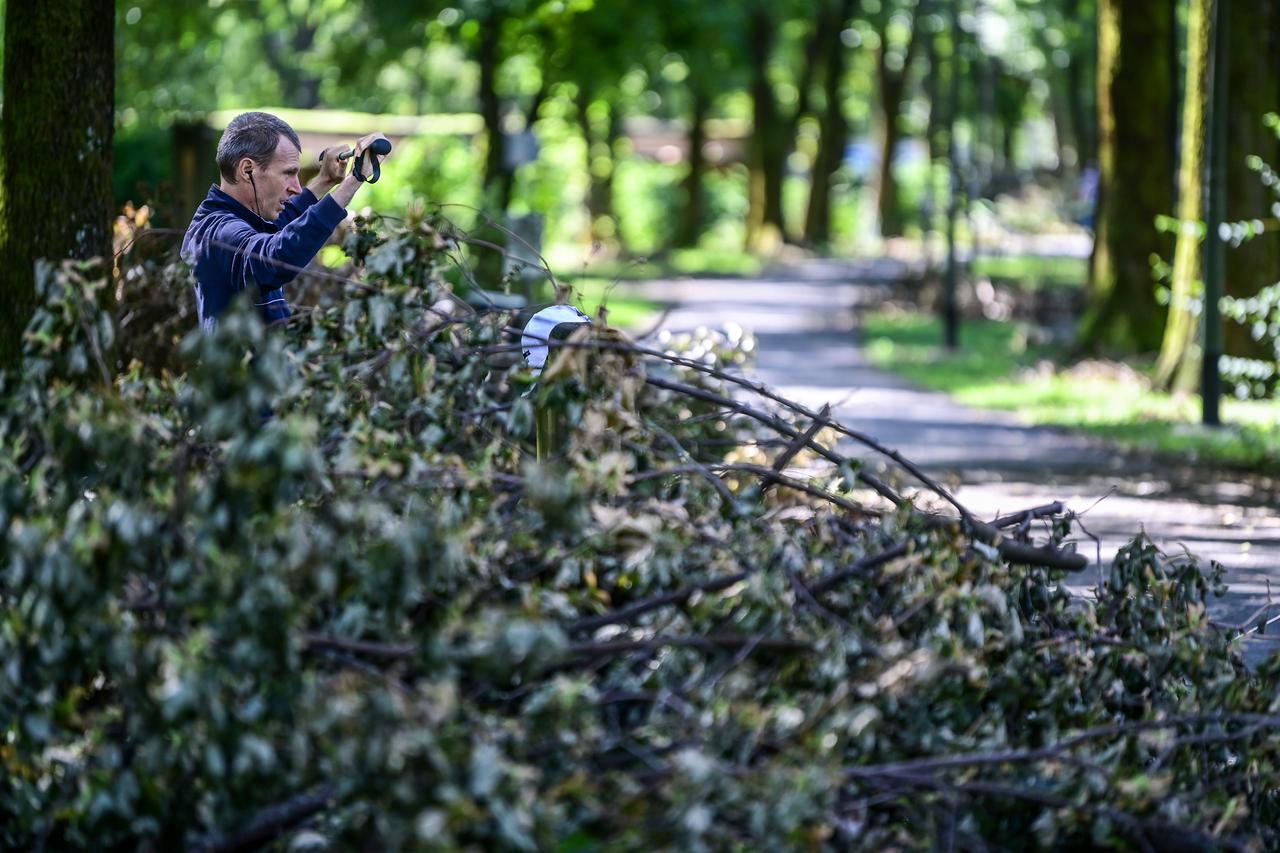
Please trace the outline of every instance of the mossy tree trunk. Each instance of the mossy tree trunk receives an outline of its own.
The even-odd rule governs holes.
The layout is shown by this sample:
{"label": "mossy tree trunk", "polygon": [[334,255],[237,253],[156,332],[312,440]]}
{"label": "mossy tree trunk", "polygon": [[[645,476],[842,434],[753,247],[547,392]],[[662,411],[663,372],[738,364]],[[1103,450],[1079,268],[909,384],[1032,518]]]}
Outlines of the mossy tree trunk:
{"label": "mossy tree trunk", "polygon": [[1177,216],[1181,224],[1176,239],[1168,315],[1156,371],[1157,385],[1191,391],[1198,380],[1198,360],[1194,345],[1199,315],[1195,305],[1201,280],[1201,237],[1197,226],[1202,222],[1204,207],[1203,180],[1206,148],[1212,12],[1213,0],[1192,0],[1188,10],[1187,36],[1186,88],[1182,111],[1182,153],[1178,176],[1178,201]]}
{"label": "mossy tree trunk", "polygon": [[0,365],[16,364],[21,355],[21,335],[34,307],[34,269],[37,259],[109,257],[111,250],[112,175],[111,171],[114,95],[114,5],[100,0],[51,0],[41,4],[9,2],[5,7],[3,120],[0,124]]}
{"label": "mossy tree trunk", "polygon": [[1169,41],[1174,38],[1173,14],[1155,14],[1148,0],[1100,0],[1098,18],[1098,92],[1100,180],[1096,238],[1090,266],[1089,305],[1081,327],[1079,344],[1086,350],[1154,351],[1161,345],[1165,313],[1155,300],[1151,256],[1170,257],[1171,239],[1155,230],[1154,217],[1172,211],[1173,155],[1168,129],[1175,112],[1175,71],[1170,60]]}
{"label": "mossy tree trunk", "polygon": [[[1258,174],[1247,167],[1248,158],[1256,155],[1274,168],[1280,167],[1280,145],[1273,131],[1262,124],[1265,113],[1280,111],[1280,6],[1273,0],[1231,0],[1227,36],[1229,40],[1225,210],[1226,221],[1270,219],[1274,193],[1264,186]],[[1245,299],[1280,279],[1280,235],[1272,232],[1225,251],[1225,294]],[[1275,358],[1269,341],[1256,341],[1244,325],[1228,322],[1224,328],[1225,354],[1253,358]]]}

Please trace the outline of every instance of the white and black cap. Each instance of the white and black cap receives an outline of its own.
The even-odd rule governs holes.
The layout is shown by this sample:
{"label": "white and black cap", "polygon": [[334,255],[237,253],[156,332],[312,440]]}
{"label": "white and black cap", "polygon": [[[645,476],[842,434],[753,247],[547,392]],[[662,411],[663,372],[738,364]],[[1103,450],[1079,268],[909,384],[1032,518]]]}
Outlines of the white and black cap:
{"label": "white and black cap", "polygon": [[524,327],[521,342],[523,356],[535,375],[540,374],[548,357],[549,351],[548,341],[565,340],[579,324],[590,324],[590,319],[581,310],[569,305],[555,305],[543,309],[532,316]]}

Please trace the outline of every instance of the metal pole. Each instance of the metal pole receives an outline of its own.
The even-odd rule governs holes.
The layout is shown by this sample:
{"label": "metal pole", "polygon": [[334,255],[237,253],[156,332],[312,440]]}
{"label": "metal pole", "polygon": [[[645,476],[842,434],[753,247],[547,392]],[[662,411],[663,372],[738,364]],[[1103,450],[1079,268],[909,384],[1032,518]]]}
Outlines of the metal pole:
{"label": "metal pole", "polygon": [[1219,405],[1221,394],[1219,363],[1224,347],[1220,302],[1224,289],[1224,245],[1217,232],[1224,217],[1225,196],[1226,132],[1228,120],[1228,36],[1227,32],[1229,0],[1216,0],[1214,10],[1211,79],[1212,86],[1209,108],[1208,148],[1209,164],[1207,184],[1206,238],[1204,258],[1203,338],[1201,387],[1202,405],[1202,420],[1205,425],[1217,426],[1221,424]]}
{"label": "metal pole", "polygon": [[958,167],[958,148],[956,142],[956,122],[959,110],[960,92],[960,28],[958,22],[958,7],[961,0],[952,0],[950,4],[951,53],[949,91],[948,134],[949,190],[947,222],[947,262],[942,305],[945,342],[947,348],[953,350],[958,348],[959,336],[956,291],[957,287],[957,265],[955,237],[960,179]]}

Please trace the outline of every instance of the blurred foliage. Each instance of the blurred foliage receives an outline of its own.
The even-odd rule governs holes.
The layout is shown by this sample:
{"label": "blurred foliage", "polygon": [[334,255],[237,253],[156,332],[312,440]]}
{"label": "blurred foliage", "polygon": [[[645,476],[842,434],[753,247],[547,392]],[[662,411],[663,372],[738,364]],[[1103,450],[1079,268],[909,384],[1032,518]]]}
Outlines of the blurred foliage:
{"label": "blurred foliage", "polygon": [[[537,162],[517,169],[510,212],[536,211],[546,216],[548,243],[581,242],[590,163],[618,177],[608,250],[647,254],[667,248],[687,195],[681,184],[688,167],[632,156],[625,143],[603,148],[597,137],[587,158],[577,117],[584,107],[594,116],[653,117],[688,124],[695,96],[707,99],[711,118],[750,118],[749,6],[717,3],[508,0],[501,2],[418,0],[357,0],[166,3],[134,0],[117,3],[117,200],[153,203],[165,194],[171,157],[159,150],[168,125],[223,110],[278,106],[413,115],[480,112],[485,94],[481,47],[490,24],[495,28],[493,88],[504,133],[532,130],[541,145]],[[967,94],[963,103],[964,156],[989,179],[1004,154],[997,129],[1017,136],[1023,121],[1055,123],[1059,152],[1026,144],[1015,146],[1005,179],[1053,159],[1076,165],[1078,128],[1066,126],[1069,99],[1088,114],[1092,32],[1083,24],[1095,15],[1093,0],[988,0],[960,22],[992,64],[974,77],[992,90]],[[885,28],[898,55],[917,25],[945,57],[952,37],[939,8],[916,0],[879,0],[858,9],[840,37],[851,56],[843,85],[845,113],[853,140],[871,137],[877,123],[875,55]],[[399,188],[380,188],[367,203],[397,215],[415,194],[473,205],[481,198],[486,142],[482,137],[459,137],[460,146],[424,140]],[[807,0],[772,4],[777,33],[768,73],[779,102],[788,110],[798,105],[819,4]],[[737,166],[705,175],[709,209],[703,219],[705,245],[742,246],[748,175]],[[818,79],[789,158],[788,220],[800,223],[816,148],[815,113],[822,99]],[[875,225],[859,214],[862,192],[845,171],[837,172],[834,246],[851,250]],[[918,55],[900,120],[907,133],[920,136],[938,111],[925,84],[927,56]],[[919,204],[919,194],[909,182],[905,202]]]}
{"label": "blurred foliage", "polygon": [[[336,282],[286,328],[265,330],[242,304],[213,333],[182,336],[165,370],[134,357],[174,341],[122,318],[181,286],[159,257],[112,280],[84,264],[43,268],[22,374],[4,374],[0,415],[0,844],[13,848],[243,849],[264,845],[385,849],[924,848],[947,836],[963,847],[1156,848],[1172,837],[1197,847],[1274,848],[1280,841],[1280,658],[1246,672],[1230,632],[1207,621],[1205,604],[1222,589],[1220,568],[1165,556],[1139,537],[1098,578],[1097,601],[1070,597],[1057,570],[1010,563],[967,528],[873,501],[858,466],[836,453],[833,429],[813,430],[782,408],[755,416],[730,401],[720,371],[748,357],[750,337],[706,334],[643,349],[602,326],[581,331],[556,353],[537,385],[520,364],[507,313],[467,311],[448,282],[462,232],[421,208],[400,224],[361,220],[345,241],[358,276]],[[534,464],[529,435],[538,405],[557,413],[571,429],[561,455]],[[1063,542],[1070,517],[1028,512],[1009,521],[1009,542]]]}

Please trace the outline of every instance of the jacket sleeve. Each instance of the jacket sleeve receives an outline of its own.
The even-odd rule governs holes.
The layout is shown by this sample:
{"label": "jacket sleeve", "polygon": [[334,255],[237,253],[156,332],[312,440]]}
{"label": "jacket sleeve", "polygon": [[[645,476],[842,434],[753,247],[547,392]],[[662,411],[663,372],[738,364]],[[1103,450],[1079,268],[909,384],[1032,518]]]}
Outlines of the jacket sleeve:
{"label": "jacket sleeve", "polygon": [[298,218],[303,212],[319,201],[309,188],[303,188],[302,192],[290,198],[286,201],[284,209],[275,221],[275,225],[282,228]]}
{"label": "jacket sleeve", "polygon": [[330,196],[311,205],[296,218],[275,233],[256,233],[246,222],[238,221],[235,235],[226,235],[224,241],[236,246],[235,253],[245,279],[242,286],[254,284],[264,288],[276,288],[293,280],[301,269],[310,262],[324,245],[335,228],[346,216],[346,210]]}

